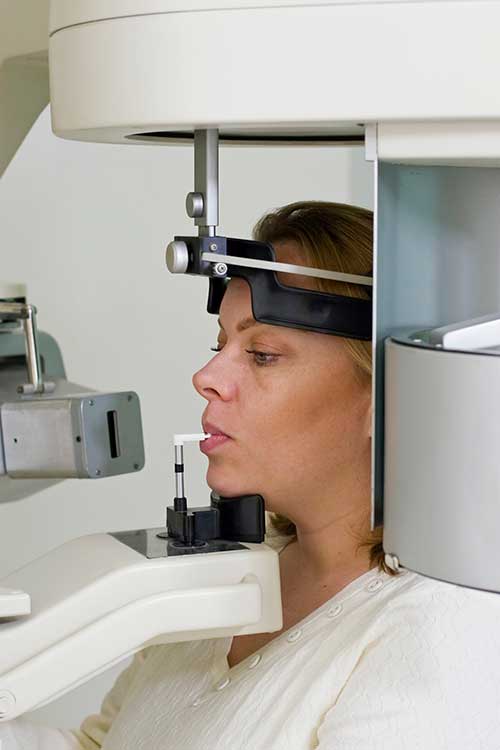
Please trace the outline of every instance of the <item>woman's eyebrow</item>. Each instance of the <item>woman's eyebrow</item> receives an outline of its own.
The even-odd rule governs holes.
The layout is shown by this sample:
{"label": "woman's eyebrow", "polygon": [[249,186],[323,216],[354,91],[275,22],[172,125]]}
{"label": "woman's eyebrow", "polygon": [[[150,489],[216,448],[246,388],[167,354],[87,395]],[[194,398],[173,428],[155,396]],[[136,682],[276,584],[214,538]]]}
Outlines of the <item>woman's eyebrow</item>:
{"label": "woman's eyebrow", "polygon": [[[264,325],[257,321],[252,317],[248,317],[238,322],[236,329],[237,332],[241,332],[251,327],[259,325]],[[221,330],[225,330],[222,325],[220,317],[218,319],[218,324]]]}

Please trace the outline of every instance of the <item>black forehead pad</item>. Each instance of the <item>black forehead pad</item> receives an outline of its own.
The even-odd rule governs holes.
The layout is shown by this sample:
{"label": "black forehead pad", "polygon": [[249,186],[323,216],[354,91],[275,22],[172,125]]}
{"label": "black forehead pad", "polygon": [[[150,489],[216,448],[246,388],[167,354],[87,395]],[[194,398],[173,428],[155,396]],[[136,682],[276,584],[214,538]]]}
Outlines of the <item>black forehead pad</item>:
{"label": "black forehead pad", "polygon": [[[292,287],[281,284],[274,271],[232,265],[228,263],[227,278],[210,278],[207,309],[209,313],[218,314],[229,278],[242,278],[249,284],[250,290],[253,316],[259,322],[369,341],[372,336],[372,300],[356,298]],[[272,245],[255,241],[226,238],[226,254],[240,257],[271,261],[277,260]],[[367,284],[366,288],[371,297],[372,287]]]}

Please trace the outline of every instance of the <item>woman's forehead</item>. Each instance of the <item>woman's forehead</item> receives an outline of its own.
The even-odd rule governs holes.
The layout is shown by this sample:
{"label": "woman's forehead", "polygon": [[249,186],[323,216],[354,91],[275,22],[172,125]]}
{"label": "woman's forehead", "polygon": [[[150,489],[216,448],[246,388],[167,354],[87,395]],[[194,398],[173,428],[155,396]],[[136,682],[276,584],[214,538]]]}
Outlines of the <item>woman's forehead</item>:
{"label": "woman's forehead", "polygon": [[[221,304],[221,314],[223,318],[230,314],[239,312],[247,317],[252,314],[252,306],[250,286],[246,280],[239,278],[233,278],[229,282]],[[297,265],[307,265],[304,252],[299,243],[291,241],[280,241],[273,244],[277,261]],[[284,285],[309,290],[318,291],[317,281],[312,277],[294,274],[278,272],[277,277],[279,282]]]}
{"label": "woman's forehead", "polygon": [[251,327],[247,324],[253,320],[254,324],[258,324],[253,315],[252,309],[250,288],[248,283],[242,279],[235,278],[230,280],[224,294],[220,308],[220,315],[218,322],[221,328],[226,329],[236,327],[244,322],[246,323],[246,327]]}
{"label": "woman's forehead", "polygon": [[230,279],[222,300],[220,309],[222,318],[239,314],[245,314],[247,317],[252,315],[251,293],[249,283],[243,279],[237,278]]}
{"label": "woman's forehead", "polygon": [[252,312],[250,287],[247,282],[238,278],[230,280],[222,301],[220,309],[220,316],[218,322],[221,328],[226,331],[243,331],[249,329],[268,332],[298,346],[314,347],[318,345],[322,348],[337,349],[343,346],[340,338],[331,335],[279,325],[272,325],[256,321]]}

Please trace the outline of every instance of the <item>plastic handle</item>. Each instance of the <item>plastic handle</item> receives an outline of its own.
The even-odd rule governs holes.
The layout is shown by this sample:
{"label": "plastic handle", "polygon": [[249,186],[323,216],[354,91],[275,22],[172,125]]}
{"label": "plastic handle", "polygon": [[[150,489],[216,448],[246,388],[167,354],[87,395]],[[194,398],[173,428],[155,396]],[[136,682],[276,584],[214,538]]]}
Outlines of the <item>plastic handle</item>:
{"label": "plastic handle", "polygon": [[25,615],[29,615],[31,612],[31,600],[29,595],[25,592],[18,590],[0,587],[0,617],[3,618],[15,617]]}

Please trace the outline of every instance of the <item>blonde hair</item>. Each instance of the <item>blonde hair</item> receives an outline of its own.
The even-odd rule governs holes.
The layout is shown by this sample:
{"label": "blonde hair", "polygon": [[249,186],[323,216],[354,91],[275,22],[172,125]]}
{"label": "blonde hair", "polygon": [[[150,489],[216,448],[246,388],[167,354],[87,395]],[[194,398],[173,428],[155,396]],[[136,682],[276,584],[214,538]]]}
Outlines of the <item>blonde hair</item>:
{"label": "blonde hair", "polygon": [[[353,205],[319,201],[305,201],[289,204],[263,216],[254,227],[253,235],[256,240],[270,244],[288,241],[293,241],[302,248],[306,265],[323,269],[360,275],[373,276],[373,215],[371,211]],[[360,382],[369,385],[372,375],[372,348],[371,341],[349,338],[341,338],[355,366],[355,373]],[[365,538],[357,536],[359,543],[358,548],[369,547],[370,565],[391,575],[397,574],[385,564],[382,540],[383,528],[378,527]],[[320,279],[316,279],[319,291],[366,299],[371,298],[366,286],[344,282]],[[296,536],[296,527],[290,520],[280,514],[271,514],[271,524],[281,535]]]}

